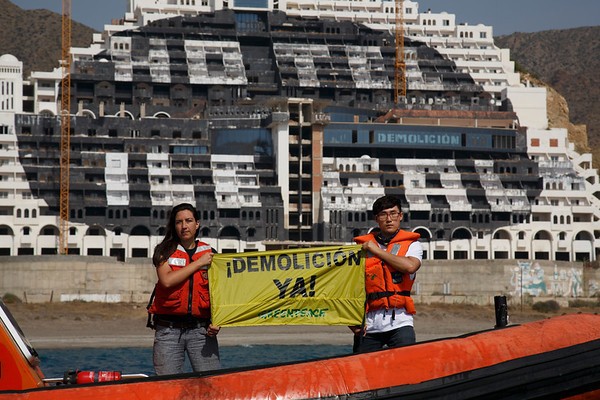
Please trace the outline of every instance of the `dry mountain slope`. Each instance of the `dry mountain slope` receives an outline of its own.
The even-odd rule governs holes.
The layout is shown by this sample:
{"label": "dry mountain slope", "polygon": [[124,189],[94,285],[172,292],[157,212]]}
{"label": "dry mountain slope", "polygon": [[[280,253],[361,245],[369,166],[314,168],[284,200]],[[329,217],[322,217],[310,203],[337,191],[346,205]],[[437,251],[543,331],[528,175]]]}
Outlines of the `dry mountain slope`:
{"label": "dry mountain slope", "polygon": [[[62,22],[61,15],[47,10],[24,10],[7,0],[0,0],[0,49],[0,54],[12,54],[24,63],[24,78],[28,78],[30,71],[50,71],[59,66],[59,60],[61,56],[61,34]],[[72,45],[76,47],[87,47],[91,42],[94,30],[79,23],[73,22],[72,27]]]}
{"label": "dry mountain slope", "polygon": [[[594,155],[594,166],[600,169],[600,72],[600,26],[563,30],[555,30],[532,33],[516,33],[506,36],[502,36],[495,39],[497,46],[511,49],[511,58],[524,70],[530,73],[560,93],[567,100],[571,123],[587,125],[587,131],[588,143]],[[580,148],[585,148],[585,144],[580,142],[580,138],[572,136],[572,140],[578,143]],[[553,116],[550,114],[550,121],[553,122]]]}

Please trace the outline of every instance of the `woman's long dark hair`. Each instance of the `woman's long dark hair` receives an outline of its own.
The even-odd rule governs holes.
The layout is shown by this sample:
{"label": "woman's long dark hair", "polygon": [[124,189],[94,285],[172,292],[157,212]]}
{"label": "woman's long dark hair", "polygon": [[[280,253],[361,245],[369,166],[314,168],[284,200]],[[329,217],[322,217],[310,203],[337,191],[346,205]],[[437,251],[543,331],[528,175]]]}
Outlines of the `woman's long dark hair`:
{"label": "woman's long dark hair", "polygon": [[198,212],[195,207],[188,203],[183,203],[176,206],[171,210],[166,228],[165,236],[161,242],[155,248],[152,260],[155,267],[158,267],[167,260],[170,255],[175,251],[179,242],[179,238],[176,233],[175,224],[175,220],[177,213],[184,210],[188,210],[192,212],[195,221],[199,220]]}

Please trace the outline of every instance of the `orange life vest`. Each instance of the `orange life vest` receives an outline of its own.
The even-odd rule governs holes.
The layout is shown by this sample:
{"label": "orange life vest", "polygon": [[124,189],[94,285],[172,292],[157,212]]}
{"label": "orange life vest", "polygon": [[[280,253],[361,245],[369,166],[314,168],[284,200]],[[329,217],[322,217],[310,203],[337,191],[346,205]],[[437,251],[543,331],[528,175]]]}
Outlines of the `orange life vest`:
{"label": "orange life vest", "polygon": [[[191,275],[188,279],[171,288],[166,288],[158,282],[155,287],[154,299],[148,311],[151,314],[184,315],[191,315],[198,318],[210,318],[210,304],[208,278],[208,274],[206,270],[200,270]],[[190,262],[196,260],[205,253],[212,251],[211,246],[198,240],[196,251],[190,260],[188,254],[180,244],[175,251],[168,259],[168,263],[172,270],[180,269],[190,264]]]}
{"label": "orange life vest", "polygon": [[[387,265],[380,259],[368,253],[365,268],[365,282],[367,297],[367,311],[382,309],[399,308],[405,308],[406,312],[410,314],[415,314],[416,312],[413,301],[410,294],[416,275],[412,274],[402,273]],[[404,256],[411,244],[420,238],[420,234],[401,230],[400,229],[387,246],[386,251],[395,255]],[[379,246],[373,234],[369,234],[358,237],[354,237],[354,241],[359,244],[369,241],[373,241]]]}

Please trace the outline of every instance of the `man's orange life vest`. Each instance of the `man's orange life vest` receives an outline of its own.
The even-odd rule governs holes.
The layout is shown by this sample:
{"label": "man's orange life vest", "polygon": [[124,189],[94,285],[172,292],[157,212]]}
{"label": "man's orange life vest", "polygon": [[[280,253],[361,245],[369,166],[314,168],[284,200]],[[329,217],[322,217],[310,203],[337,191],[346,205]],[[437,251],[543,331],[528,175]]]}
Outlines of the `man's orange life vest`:
{"label": "man's orange life vest", "polygon": [[[206,270],[200,270],[191,275],[190,277],[178,285],[171,288],[166,288],[158,282],[155,287],[154,299],[148,311],[151,314],[184,315],[191,315],[198,318],[210,318],[210,304],[208,278],[208,274]],[[168,263],[172,270],[180,269],[188,265],[192,261],[196,260],[205,253],[212,251],[210,245],[197,240],[197,247],[191,261],[187,253],[180,244],[172,255],[168,258]]]}
{"label": "man's orange life vest", "polygon": [[[367,311],[371,311],[380,309],[401,308],[405,308],[407,313],[412,314],[416,313],[413,301],[410,294],[416,274],[409,274],[400,272],[387,265],[380,259],[368,253],[365,268],[365,282],[367,297]],[[401,230],[400,229],[387,246],[386,251],[392,254],[400,256],[404,256],[411,244],[420,238],[420,234]],[[369,241],[373,241],[379,246],[373,234],[371,234],[355,237],[354,241],[359,244]]]}

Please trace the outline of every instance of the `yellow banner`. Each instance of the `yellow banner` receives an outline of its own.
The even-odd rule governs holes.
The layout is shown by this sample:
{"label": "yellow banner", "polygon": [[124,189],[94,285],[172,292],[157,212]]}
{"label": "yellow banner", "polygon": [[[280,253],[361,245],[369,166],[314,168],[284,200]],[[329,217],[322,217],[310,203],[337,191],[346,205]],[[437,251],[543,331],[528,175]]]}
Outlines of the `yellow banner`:
{"label": "yellow banner", "polygon": [[365,260],[362,254],[360,245],[347,246],[293,249],[278,251],[255,252],[228,254],[215,254],[209,269],[210,294],[212,323],[221,326],[292,325],[362,325],[365,305],[364,264]]}

